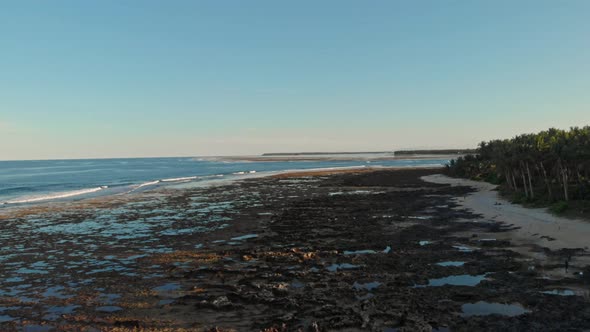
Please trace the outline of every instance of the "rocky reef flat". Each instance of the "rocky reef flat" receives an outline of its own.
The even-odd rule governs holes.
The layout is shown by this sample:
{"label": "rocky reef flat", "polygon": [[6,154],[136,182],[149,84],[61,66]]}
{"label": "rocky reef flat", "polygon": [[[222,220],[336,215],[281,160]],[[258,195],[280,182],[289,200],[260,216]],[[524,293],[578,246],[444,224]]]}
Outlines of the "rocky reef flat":
{"label": "rocky reef flat", "polygon": [[202,188],[166,189],[115,198],[104,198],[23,209],[0,216],[0,330],[13,331],[448,331],[573,331],[590,329],[589,267],[573,264],[568,273],[554,274],[565,258],[573,262],[588,255],[584,248],[555,249],[536,243],[513,243],[508,235],[518,227],[480,215],[458,204],[456,198],[467,197],[475,191],[474,187],[425,182],[421,178],[441,172],[436,169],[353,171],[341,174],[303,173],[255,179]]}

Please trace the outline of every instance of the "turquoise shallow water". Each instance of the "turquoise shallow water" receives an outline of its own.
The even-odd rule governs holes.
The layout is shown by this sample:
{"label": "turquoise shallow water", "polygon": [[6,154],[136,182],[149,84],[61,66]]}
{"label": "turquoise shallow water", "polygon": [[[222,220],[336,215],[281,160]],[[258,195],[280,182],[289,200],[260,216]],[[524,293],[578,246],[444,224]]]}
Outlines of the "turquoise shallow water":
{"label": "turquoise shallow water", "polygon": [[124,194],[172,184],[196,182],[219,178],[228,178],[247,177],[256,173],[325,168],[374,166],[393,167],[418,166],[439,166],[447,163],[449,159],[382,160],[376,161],[352,160],[298,161],[264,161],[260,162],[209,160],[194,158],[137,158],[133,159],[102,159],[23,161],[0,161],[0,207],[18,204],[31,204],[56,200],[76,199],[100,195]]}

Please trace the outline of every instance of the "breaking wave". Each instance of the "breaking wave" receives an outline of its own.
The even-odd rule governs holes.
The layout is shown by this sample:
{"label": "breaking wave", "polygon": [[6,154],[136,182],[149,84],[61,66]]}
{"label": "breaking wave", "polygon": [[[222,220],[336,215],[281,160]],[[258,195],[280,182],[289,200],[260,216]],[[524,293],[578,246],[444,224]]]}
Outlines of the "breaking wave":
{"label": "breaking wave", "polygon": [[231,173],[234,175],[241,175],[250,174],[254,174],[258,171],[254,170],[250,170],[252,171],[242,171]]}
{"label": "breaking wave", "polygon": [[125,193],[125,194],[133,192],[143,187],[154,185],[155,185],[161,182],[160,180],[156,180],[154,181],[146,182],[135,186],[134,188]]}
{"label": "breaking wave", "polygon": [[175,178],[165,179],[159,180],[162,182],[171,182],[188,181],[193,180],[199,178],[196,176],[191,176],[189,177],[183,177]]}
{"label": "breaking wave", "polygon": [[16,204],[37,202],[58,199],[72,197],[92,193],[100,191],[104,189],[108,188],[108,186],[102,186],[98,187],[92,188],[70,191],[66,192],[53,193],[45,195],[33,196],[24,197],[11,200],[4,202],[4,204]]}

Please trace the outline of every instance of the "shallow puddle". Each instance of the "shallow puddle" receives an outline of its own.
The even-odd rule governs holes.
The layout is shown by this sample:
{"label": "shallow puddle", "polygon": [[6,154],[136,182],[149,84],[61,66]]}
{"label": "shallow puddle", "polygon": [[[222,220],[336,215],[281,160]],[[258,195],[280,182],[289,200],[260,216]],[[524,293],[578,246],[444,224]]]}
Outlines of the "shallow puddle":
{"label": "shallow puddle", "polygon": [[409,216],[406,218],[410,219],[423,220],[428,220],[434,218],[431,216]]}
{"label": "shallow puddle", "polygon": [[168,297],[174,297],[181,287],[179,284],[175,283],[169,283],[153,288],[152,290],[158,293],[159,296]]}
{"label": "shallow puddle", "polygon": [[347,263],[342,263],[344,264],[333,264],[327,267],[326,269],[331,272],[335,272],[339,270],[343,270],[356,269],[360,268],[360,266]]}
{"label": "shallow puddle", "polygon": [[56,330],[54,329],[56,328],[50,325],[27,325],[25,326],[24,326],[22,331],[25,332],[48,332]]}
{"label": "shallow puddle", "polygon": [[49,288],[42,294],[43,297],[48,298],[52,297],[60,299],[66,299],[71,298],[74,296],[61,293],[61,291],[65,289],[63,286],[54,286]]}
{"label": "shallow puddle", "polygon": [[98,298],[98,300],[102,303],[110,305],[111,304],[115,303],[118,298],[122,297],[118,294],[100,294]]}
{"label": "shallow puddle", "polygon": [[123,310],[121,307],[115,306],[102,306],[96,308],[96,311],[101,312],[110,313],[117,312]]}
{"label": "shallow puddle", "polygon": [[373,254],[377,253],[373,250],[358,250],[356,251],[344,251],[343,254],[346,255],[350,255],[367,254]]}
{"label": "shallow puddle", "polygon": [[8,278],[4,281],[9,282],[20,282],[24,281],[24,279],[20,277],[10,277],[12,278]]}
{"label": "shallow puddle", "polygon": [[69,305],[67,306],[57,306],[51,307],[47,310],[47,314],[43,316],[43,319],[48,320],[55,320],[62,316],[62,315],[74,313],[75,309],[81,307],[77,305]]}
{"label": "shallow puddle", "polygon": [[436,265],[446,267],[452,266],[453,267],[459,267],[464,265],[466,263],[462,261],[443,261],[445,262],[440,262],[436,263]]}
{"label": "shallow puddle", "polygon": [[511,304],[493,303],[482,301],[478,301],[480,302],[463,304],[462,307],[462,317],[477,316],[490,315],[494,314],[513,317],[513,316],[517,316],[531,312],[518,304]]}
{"label": "shallow puddle", "polygon": [[15,272],[19,274],[47,274],[50,272],[43,270],[37,269],[21,268],[15,271]]}
{"label": "shallow puddle", "polygon": [[8,322],[11,321],[16,320],[16,318],[6,315],[0,315],[0,323],[4,322]]}
{"label": "shallow puddle", "polygon": [[295,289],[299,289],[305,287],[305,284],[298,280],[294,280],[291,284],[291,287]]}
{"label": "shallow puddle", "polygon": [[575,294],[575,292],[571,290],[567,289],[552,289],[554,290],[542,291],[541,293],[550,295],[567,296],[574,296]]}
{"label": "shallow puddle", "polygon": [[240,241],[255,238],[259,237],[258,236],[257,234],[248,234],[246,235],[240,236],[231,238],[232,241]]}
{"label": "shallow puddle", "polygon": [[486,273],[481,275],[456,275],[440,278],[434,279],[430,279],[428,285],[418,285],[414,286],[415,288],[428,287],[438,287],[447,285],[454,286],[470,286],[470,287],[478,285],[480,282],[486,278]]}
{"label": "shallow puddle", "polygon": [[14,306],[12,307],[0,307],[0,313],[5,311],[14,310],[18,310],[22,308],[19,306]]}
{"label": "shallow puddle", "polygon": [[462,252],[472,252],[476,249],[473,248],[470,248],[462,245],[455,245],[452,247]]}
{"label": "shallow puddle", "polygon": [[357,282],[356,281],[353,285],[353,288],[357,290],[364,290],[371,291],[376,288],[377,288],[382,285],[382,283],[375,281],[376,282],[371,282],[362,284]]}

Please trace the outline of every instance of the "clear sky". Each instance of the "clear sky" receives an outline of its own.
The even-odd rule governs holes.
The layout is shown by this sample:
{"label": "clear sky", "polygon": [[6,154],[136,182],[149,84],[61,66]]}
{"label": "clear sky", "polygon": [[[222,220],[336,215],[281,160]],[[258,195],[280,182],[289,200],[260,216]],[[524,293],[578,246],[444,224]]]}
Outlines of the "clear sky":
{"label": "clear sky", "polygon": [[301,1],[149,0],[51,1],[6,0],[0,2],[0,159],[23,159],[250,154],[283,151],[306,151],[389,150],[400,148],[474,147],[481,141],[549,128],[590,125],[590,0],[465,0]]}

